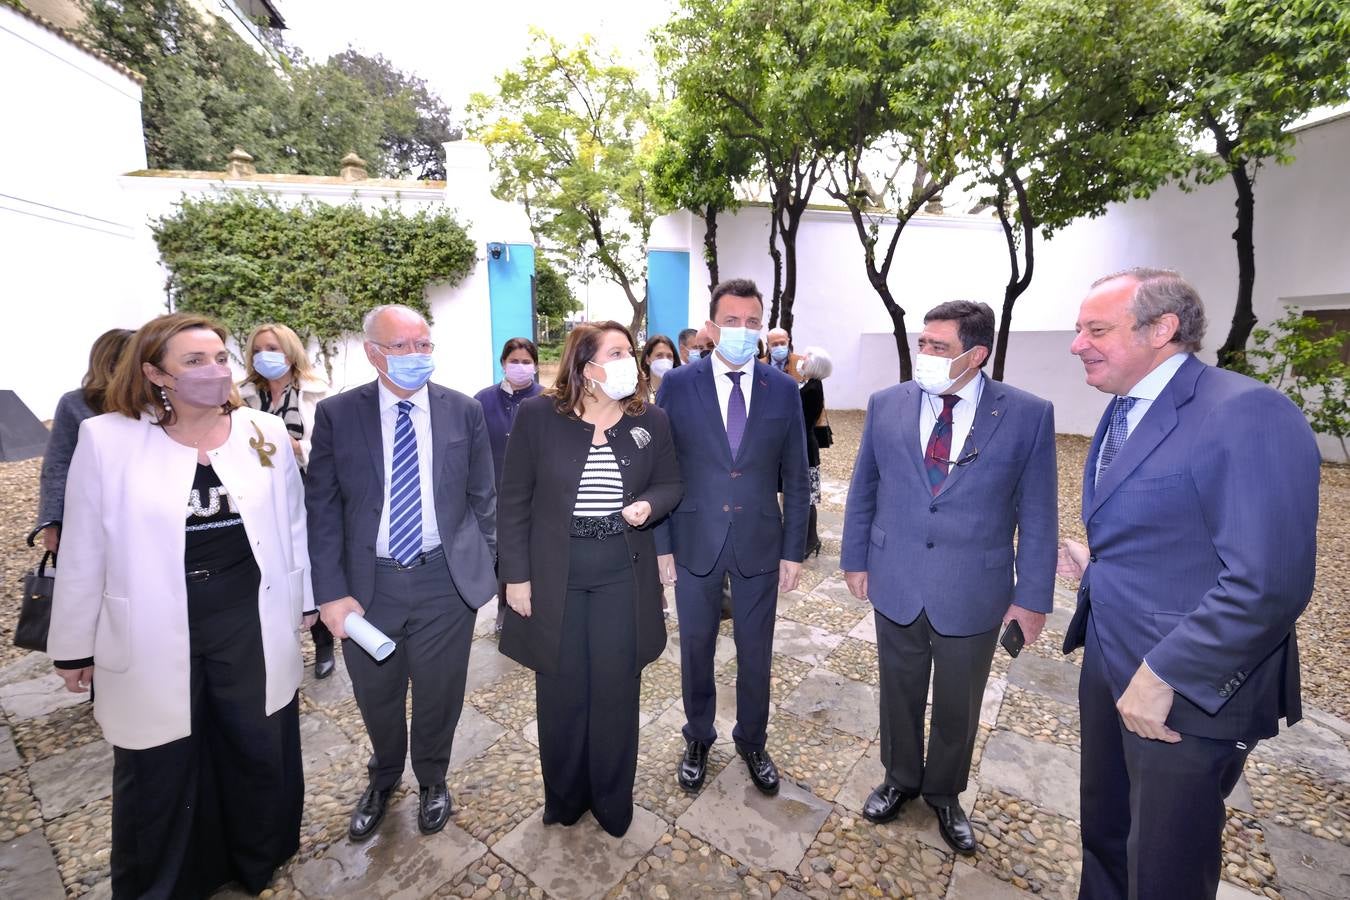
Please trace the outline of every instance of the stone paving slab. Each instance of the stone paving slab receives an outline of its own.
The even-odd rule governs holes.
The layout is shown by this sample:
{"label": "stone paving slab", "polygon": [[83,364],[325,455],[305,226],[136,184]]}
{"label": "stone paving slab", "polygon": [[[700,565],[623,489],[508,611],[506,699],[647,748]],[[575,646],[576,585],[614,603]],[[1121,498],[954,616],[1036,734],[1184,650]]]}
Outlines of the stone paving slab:
{"label": "stone paving slab", "polygon": [[474,637],[491,636],[494,632],[498,599],[494,597],[478,609],[475,620]]}
{"label": "stone paving slab", "polygon": [[589,813],[571,827],[542,824],[542,807],[495,844],[492,852],[527,877],[551,896],[581,900],[602,896],[621,881],[630,869],[651,850],[668,827],[659,817],[640,807],[635,807],[633,821],[623,838],[616,838],[603,831]]}
{"label": "stone paving slab", "polygon": [[784,710],[818,725],[822,725],[870,740],[877,735],[879,728],[879,688],[858,682],[825,669],[816,669],[808,674],[783,704]]}
{"label": "stone paving slab", "polygon": [[1251,814],[1255,814],[1254,802],[1249,785],[1244,774],[1240,776],[1225,801],[1226,805],[1230,808]]}
{"label": "stone paving slab", "polygon": [[966,864],[958,862],[953,867],[951,883],[945,900],[1027,900],[1035,895]]}
{"label": "stone paving slab", "polygon": [[335,706],[353,698],[352,686],[340,645],[335,650],[335,669],[326,679],[318,680],[313,677],[312,666],[307,666],[300,690],[303,697],[320,706],[327,708]]}
{"label": "stone paving slab", "polygon": [[999,730],[992,734],[985,746],[977,773],[982,786],[1015,795],[1074,821],[1079,821],[1079,755],[1069,750],[1046,742],[1037,741],[1011,732]]}
{"label": "stone paving slab", "polygon": [[[736,655],[734,640],[731,636],[719,634],[714,651],[714,670],[720,669],[727,663],[734,659]],[[680,639],[677,633],[668,634],[666,646],[659,658],[667,661],[677,666],[681,665],[680,648]]]}
{"label": "stone paving slab", "polygon": [[0,774],[8,772],[19,766],[22,760],[13,741],[11,729],[7,726],[0,724]]}
{"label": "stone paving slab", "polygon": [[113,759],[113,747],[105,741],[99,740],[33,763],[27,771],[33,792],[39,802],[44,820],[57,818],[83,806],[88,802],[109,797],[112,791]]}
{"label": "stone paving slab", "polygon": [[875,613],[868,613],[848,634],[847,636],[873,644],[877,644],[877,639],[875,617]]}
{"label": "stone paving slab", "polygon": [[1281,731],[1277,736],[1260,742],[1252,753],[1258,759],[1275,760],[1286,764],[1303,765],[1317,772],[1323,777],[1343,782],[1350,782],[1350,754],[1343,739],[1332,729],[1309,718],[1304,718],[1294,725]]}
{"label": "stone paving slab", "polygon": [[1023,653],[1009,664],[1006,678],[1008,683],[1076,707],[1078,700],[1077,688],[1080,671],[1079,667],[1070,662],[1050,659],[1031,653]]}
{"label": "stone paving slab", "polygon": [[357,751],[346,735],[325,715],[318,713],[307,713],[300,716],[300,735],[303,769],[307,779],[331,768],[335,762],[348,758]]}
{"label": "stone paving slab", "polygon": [[334,843],[324,855],[301,864],[292,871],[292,880],[302,896],[313,898],[383,898],[387,900],[417,900],[429,896],[485,853],[487,848],[462,830],[452,820],[439,834],[424,836],[417,831],[417,797],[412,795],[391,806],[375,836],[365,843],[357,844],[343,838]]}
{"label": "stone paving slab", "polygon": [[819,666],[842,641],[842,636],[833,634],[822,628],[799,623],[788,619],[778,618],[776,622],[773,643],[774,654],[790,657],[814,666]]}
{"label": "stone paving slab", "polygon": [[500,652],[496,641],[489,639],[479,639],[472,642],[465,691],[466,696],[506,676],[522,669],[521,665]]}
{"label": "stone paving slab", "polygon": [[0,683],[0,706],[11,720],[21,720],[41,717],[63,708],[89,702],[89,694],[72,692],[67,690],[63,679],[48,668],[48,674],[13,683]]}
{"label": "stone paving slab", "polygon": [[[454,735],[449,765],[451,771],[457,771],[493,746],[506,732],[505,728],[475,708],[472,704],[465,702]],[[407,770],[411,774],[411,763]]]}
{"label": "stone paving slab", "polygon": [[803,790],[788,780],[782,780],[777,796],[765,796],[753,784],[744,765],[729,765],[717,778],[705,785],[697,800],[676,822],[677,826],[699,836],[734,858],[766,870],[794,871],[832,810],[832,805]]}
{"label": "stone paving slab", "polygon": [[1254,900],[1254,898],[1265,898],[1265,894],[1257,894],[1243,889],[1229,882],[1220,880],[1216,896],[1216,900]]}
{"label": "stone paving slab", "polygon": [[37,652],[30,652],[24,656],[0,669],[0,684],[11,684],[36,678],[53,672],[52,661],[45,653]]}
{"label": "stone paving slab", "polygon": [[28,900],[62,900],[65,896],[64,888],[52,850],[40,832],[33,831],[0,845],[0,897]]}
{"label": "stone paving slab", "polygon": [[1269,823],[1262,823],[1266,847],[1276,868],[1280,891],[1286,900],[1342,900],[1350,895],[1350,847],[1310,836],[1296,829]]}
{"label": "stone paving slab", "polygon": [[1007,689],[1008,681],[1005,677],[993,677],[988,680],[983,696],[979,720],[980,724],[992,729],[996,727],[1000,709]]}

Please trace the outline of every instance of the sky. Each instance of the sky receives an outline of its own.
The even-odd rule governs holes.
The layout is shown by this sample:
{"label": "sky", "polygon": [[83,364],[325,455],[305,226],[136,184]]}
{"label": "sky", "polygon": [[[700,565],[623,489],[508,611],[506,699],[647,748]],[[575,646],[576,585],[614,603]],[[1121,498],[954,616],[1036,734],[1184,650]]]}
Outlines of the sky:
{"label": "sky", "polygon": [[668,19],[675,0],[516,0],[488,2],[434,2],[430,0],[278,0],[277,5],[287,24],[287,39],[320,61],[350,45],[367,54],[381,53],[400,69],[420,75],[451,106],[454,119],[460,120],[470,93],[495,90],[494,77],[521,61],[529,44],[529,26],[534,25],[566,43],[574,42],[584,34],[594,35],[600,46],[618,52],[627,64],[641,66],[647,54],[646,32]]}

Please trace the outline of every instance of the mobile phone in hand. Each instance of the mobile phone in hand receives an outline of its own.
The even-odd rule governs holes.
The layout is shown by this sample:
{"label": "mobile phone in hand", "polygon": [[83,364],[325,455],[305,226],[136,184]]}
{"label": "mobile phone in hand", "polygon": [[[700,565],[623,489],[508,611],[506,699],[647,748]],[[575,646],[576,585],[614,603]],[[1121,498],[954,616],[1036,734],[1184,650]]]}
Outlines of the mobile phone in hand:
{"label": "mobile phone in hand", "polygon": [[1020,653],[1025,643],[1025,637],[1019,622],[1015,620],[1009,620],[999,640],[1000,645],[1006,650],[1011,657],[1016,658]]}

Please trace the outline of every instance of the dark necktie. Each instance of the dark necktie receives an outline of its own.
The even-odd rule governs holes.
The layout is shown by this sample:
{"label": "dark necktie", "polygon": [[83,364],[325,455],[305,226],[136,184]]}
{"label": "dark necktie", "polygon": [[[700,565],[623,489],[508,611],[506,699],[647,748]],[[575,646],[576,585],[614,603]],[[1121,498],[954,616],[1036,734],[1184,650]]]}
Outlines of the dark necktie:
{"label": "dark necktie", "polygon": [[1097,472],[1094,484],[1099,483],[1101,478],[1125,443],[1128,437],[1128,414],[1138,399],[1128,396],[1117,396],[1114,401],[1111,418],[1106,435],[1100,448]]}
{"label": "dark necktie", "polygon": [[941,395],[944,405],[931,432],[925,453],[925,466],[933,496],[938,493],[949,472],[949,462],[952,446],[953,408],[960,398],[956,395]]}
{"label": "dark necktie", "polygon": [[415,560],[422,551],[422,518],[420,480],[416,434],[409,414],[413,405],[409,400],[398,401],[392,461],[392,469],[389,499],[389,544],[390,556],[405,565]]}
{"label": "dark necktie", "polygon": [[747,411],[745,397],[741,387],[740,380],[744,372],[737,371],[725,373],[733,385],[728,402],[726,421],[727,436],[732,458],[736,456],[744,435],[747,417]]}

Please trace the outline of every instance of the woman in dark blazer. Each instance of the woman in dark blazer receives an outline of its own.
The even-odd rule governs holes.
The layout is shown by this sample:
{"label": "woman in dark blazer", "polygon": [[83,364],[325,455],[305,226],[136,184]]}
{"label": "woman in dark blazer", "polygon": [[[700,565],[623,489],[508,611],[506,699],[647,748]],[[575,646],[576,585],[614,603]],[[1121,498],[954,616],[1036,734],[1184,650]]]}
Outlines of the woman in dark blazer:
{"label": "woman in dark blazer", "polygon": [[661,409],[646,404],[628,329],[613,321],[577,326],[569,336],[555,385],[545,395],[522,402],[507,448],[498,507],[499,573],[506,586],[507,615],[500,642],[500,651],[535,671],[540,753],[545,790],[544,824],[572,825],[589,809],[604,830],[618,837],[627,831],[633,815],[632,792],[636,769],[641,670],[662,652],[666,640],[652,526],[677,505],[683,490],[668,421]]}
{"label": "woman in dark blazer", "polygon": [[828,424],[825,414],[825,403],[822,380],[832,373],[832,360],[821,347],[807,348],[801,359],[798,369],[803,378],[800,389],[806,431],[809,481],[810,487],[810,507],[805,557],[818,556],[822,545],[818,531],[818,506],[821,502],[820,449],[815,427]]}

